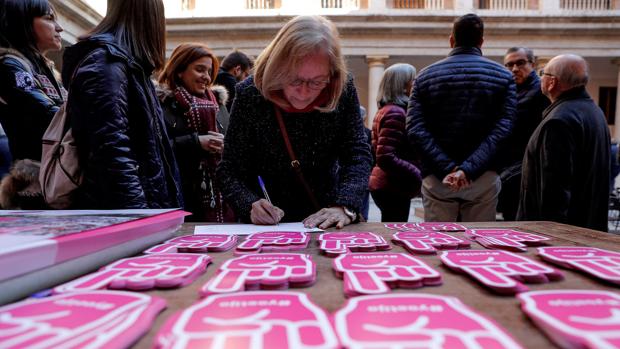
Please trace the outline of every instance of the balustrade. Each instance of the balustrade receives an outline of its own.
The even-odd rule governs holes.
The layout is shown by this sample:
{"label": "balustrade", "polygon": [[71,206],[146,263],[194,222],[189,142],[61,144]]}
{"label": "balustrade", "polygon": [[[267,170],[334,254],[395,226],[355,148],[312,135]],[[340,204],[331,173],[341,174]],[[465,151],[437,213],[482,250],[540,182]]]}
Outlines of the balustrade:
{"label": "balustrade", "polygon": [[560,0],[560,9],[565,10],[577,11],[600,10],[608,10],[612,9],[612,0]]}

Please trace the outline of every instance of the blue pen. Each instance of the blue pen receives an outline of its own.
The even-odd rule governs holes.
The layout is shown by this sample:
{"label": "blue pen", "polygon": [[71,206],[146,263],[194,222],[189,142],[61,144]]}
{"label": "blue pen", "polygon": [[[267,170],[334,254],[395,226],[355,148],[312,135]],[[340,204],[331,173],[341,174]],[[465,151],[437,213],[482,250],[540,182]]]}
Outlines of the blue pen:
{"label": "blue pen", "polygon": [[[273,204],[270,199],[268,194],[264,183],[260,175],[258,177],[259,184],[267,201],[273,206]],[[275,224],[278,225],[277,221]]]}
{"label": "blue pen", "polygon": [[259,184],[262,190],[265,197],[269,203],[273,205],[273,204],[270,199],[268,194],[264,183],[260,175],[258,177]]}

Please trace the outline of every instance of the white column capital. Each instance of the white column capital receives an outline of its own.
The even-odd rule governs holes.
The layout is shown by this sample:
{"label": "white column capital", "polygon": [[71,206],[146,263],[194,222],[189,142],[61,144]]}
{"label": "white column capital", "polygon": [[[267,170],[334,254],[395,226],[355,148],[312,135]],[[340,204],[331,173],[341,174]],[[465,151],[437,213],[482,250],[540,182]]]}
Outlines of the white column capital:
{"label": "white column capital", "polygon": [[366,61],[369,67],[378,66],[385,66],[389,58],[389,56],[385,55],[377,55],[375,56],[366,56]]}

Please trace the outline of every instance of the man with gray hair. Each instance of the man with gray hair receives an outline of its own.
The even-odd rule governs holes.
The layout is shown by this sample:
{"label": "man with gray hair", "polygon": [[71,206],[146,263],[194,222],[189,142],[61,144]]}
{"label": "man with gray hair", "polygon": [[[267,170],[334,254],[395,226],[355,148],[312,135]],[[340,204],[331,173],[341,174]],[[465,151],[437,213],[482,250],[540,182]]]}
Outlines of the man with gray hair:
{"label": "man with gray hair", "polygon": [[588,81],[588,65],[582,57],[570,54],[555,56],[547,65],[541,75],[541,90],[553,103],[543,112],[543,120],[530,139],[523,162],[523,176],[521,184],[521,196],[517,218],[521,220],[550,220],[598,230],[608,231],[607,219],[609,190],[610,156],[610,135],[604,114],[588,94],[585,87]]}

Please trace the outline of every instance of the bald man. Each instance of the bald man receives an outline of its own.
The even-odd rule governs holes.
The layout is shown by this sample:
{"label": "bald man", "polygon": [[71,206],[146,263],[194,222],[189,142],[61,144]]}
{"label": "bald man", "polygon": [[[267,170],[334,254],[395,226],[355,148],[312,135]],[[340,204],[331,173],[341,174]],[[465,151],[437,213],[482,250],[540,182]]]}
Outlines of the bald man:
{"label": "bald man", "polygon": [[591,98],[585,88],[588,81],[588,65],[581,56],[567,54],[554,57],[541,72],[541,90],[553,103],[543,112],[543,120],[534,132],[530,140],[524,157],[519,210],[517,216],[518,220],[549,220],[604,231],[608,230],[607,221],[609,190],[610,156],[610,136],[606,120],[602,111]]}

